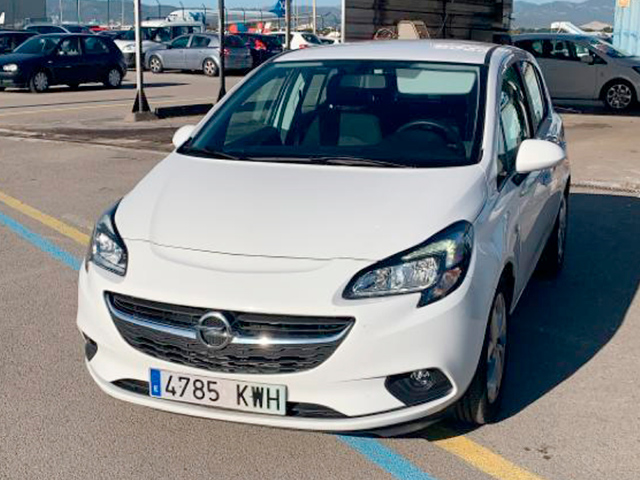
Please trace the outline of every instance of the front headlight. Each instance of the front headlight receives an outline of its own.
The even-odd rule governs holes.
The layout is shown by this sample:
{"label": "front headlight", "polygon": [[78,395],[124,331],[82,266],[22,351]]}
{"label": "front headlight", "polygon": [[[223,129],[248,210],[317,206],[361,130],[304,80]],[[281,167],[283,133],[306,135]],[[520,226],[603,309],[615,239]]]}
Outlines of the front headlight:
{"label": "front headlight", "polygon": [[123,47],[123,52],[134,52],[135,50],[135,45],[127,45]]}
{"label": "front headlight", "polygon": [[18,65],[16,64],[7,64],[3,66],[3,71],[6,72],[11,72],[11,73],[19,71],[18,70]]}
{"label": "front headlight", "polygon": [[444,297],[453,291],[462,283],[469,267],[473,246],[473,227],[469,222],[460,221],[438,233],[422,244],[376,264],[358,273],[348,284],[343,294],[345,299],[359,299],[422,292],[420,307]]}
{"label": "front headlight", "polygon": [[87,265],[91,262],[98,266],[121,276],[125,275],[127,267],[128,254],[124,242],[119,234],[115,225],[115,213],[119,203],[118,202],[104,213],[97,222],[92,235],[86,261]]}

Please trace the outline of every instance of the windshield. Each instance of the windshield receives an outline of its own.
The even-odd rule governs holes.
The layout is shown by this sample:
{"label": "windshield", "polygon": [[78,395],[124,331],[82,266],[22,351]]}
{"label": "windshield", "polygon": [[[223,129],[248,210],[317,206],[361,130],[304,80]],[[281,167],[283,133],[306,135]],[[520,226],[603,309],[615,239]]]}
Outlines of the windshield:
{"label": "windshield", "polygon": [[314,44],[321,45],[322,43],[318,37],[316,35],[307,33],[303,33],[302,35],[303,39],[309,43]]}
{"label": "windshield", "polygon": [[360,164],[412,167],[435,167],[468,165],[478,161],[479,109],[481,70],[478,66],[390,61],[344,61],[286,62],[269,64],[254,75],[213,115],[196,136],[181,149],[181,153],[206,156],[268,161],[326,162],[338,159],[346,164]]}
{"label": "windshield", "polygon": [[589,39],[590,46],[600,53],[613,58],[621,58],[632,57],[633,55],[622,50],[614,47],[610,44],[598,39]]}
{"label": "windshield", "polygon": [[43,53],[47,54],[53,51],[60,41],[61,36],[51,35],[39,36],[31,38],[14,50],[15,53],[30,54],[36,54]]}

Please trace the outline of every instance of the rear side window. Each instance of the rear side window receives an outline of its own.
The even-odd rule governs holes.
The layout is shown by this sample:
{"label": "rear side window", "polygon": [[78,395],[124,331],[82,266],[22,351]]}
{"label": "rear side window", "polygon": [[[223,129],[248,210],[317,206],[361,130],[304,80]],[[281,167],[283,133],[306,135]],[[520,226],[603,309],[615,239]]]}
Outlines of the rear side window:
{"label": "rear side window", "polygon": [[91,55],[109,54],[109,49],[105,43],[101,39],[97,37],[87,37],[83,38],[84,48],[86,54]]}
{"label": "rear side window", "polygon": [[519,41],[515,43],[517,47],[529,52],[535,57],[543,57],[543,42],[540,40],[522,40],[524,41]]}
{"label": "rear side window", "polygon": [[525,62],[522,69],[523,73],[524,82],[529,103],[533,125],[533,130],[536,131],[547,113],[547,106],[540,79],[535,67],[531,63]]}
{"label": "rear side window", "polygon": [[225,39],[225,45],[229,47],[238,48],[240,48],[246,46],[245,42],[240,38],[238,36],[232,35],[230,36],[226,36]]}

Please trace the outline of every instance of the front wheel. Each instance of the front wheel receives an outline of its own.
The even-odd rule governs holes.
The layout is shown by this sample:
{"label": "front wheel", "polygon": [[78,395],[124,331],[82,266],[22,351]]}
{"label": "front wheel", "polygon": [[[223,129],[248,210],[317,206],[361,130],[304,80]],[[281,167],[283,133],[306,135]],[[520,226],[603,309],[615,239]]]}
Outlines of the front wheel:
{"label": "front wheel", "polygon": [[206,76],[213,77],[218,76],[219,70],[218,72],[218,67],[214,60],[210,59],[208,59],[204,61],[203,66],[203,72]]}
{"label": "front wheel", "polygon": [[37,71],[31,78],[29,82],[29,88],[31,92],[36,93],[42,93],[46,92],[49,88],[50,83],[48,74],[43,71]]}
{"label": "front wheel", "polygon": [[162,73],[163,69],[163,65],[162,62],[159,57],[154,55],[150,58],[149,63],[149,69],[150,69],[152,73],[157,74]]}
{"label": "front wheel", "polygon": [[604,93],[604,101],[607,108],[613,111],[624,111],[629,109],[635,103],[636,95],[632,86],[626,82],[622,81],[616,81],[607,87]]}
{"label": "front wheel", "polygon": [[104,83],[106,87],[111,88],[119,88],[122,83],[122,74],[119,69],[115,68],[111,68],[108,73]]}
{"label": "front wheel", "polygon": [[474,376],[468,389],[455,406],[454,414],[457,419],[467,424],[480,425],[493,422],[496,418],[499,410],[502,397],[507,355],[508,309],[507,295],[505,286],[502,282],[494,297],[486,331],[481,355]]}
{"label": "front wheel", "polygon": [[551,234],[546,244],[538,266],[539,272],[545,276],[552,278],[559,275],[564,264],[567,237],[568,223],[568,212],[569,212],[567,195],[563,195],[559,211]]}

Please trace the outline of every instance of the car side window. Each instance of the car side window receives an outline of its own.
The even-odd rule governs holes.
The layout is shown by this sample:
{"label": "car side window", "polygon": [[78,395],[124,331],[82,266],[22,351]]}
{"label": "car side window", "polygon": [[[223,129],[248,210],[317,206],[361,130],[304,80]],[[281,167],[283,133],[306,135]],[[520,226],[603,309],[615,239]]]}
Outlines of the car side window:
{"label": "car side window", "polygon": [[176,49],[177,48],[186,48],[190,38],[188,35],[177,38],[171,44],[172,48]]}
{"label": "car side window", "polygon": [[500,100],[500,123],[497,160],[498,164],[498,187],[499,189],[515,170],[516,158],[520,143],[531,136],[527,118],[524,89],[519,75],[514,66],[510,66],[503,76],[502,88]]}
{"label": "car side window", "polygon": [[202,36],[198,35],[194,35],[192,41],[190,45],[190,48],[205,48],[209,45],[210,39],[207,37]]}
{"label": "car side window", "polygon": [[529,52],[535,57],[543,57],[543,42],[540,40],[523,40],[515,43],[517,47]]}
{"label": "car side window", "polygon": [[77,56],[81,55],[80,47],[79,42],[77,37],[69,37],[62,40],[58,47],[57,54],[59,56]]}
{"label": "car side window", "polygon": [[109,53],[109,49],[106,45],[101,39],[97,37],[84,37],[83,41],[85,53],[89,55],[96,55],[107,54]]}
{"label": "car side window", "polygon": [[524,62],[522,66],[522,72],[530,110],[532,125],[534,132],[537,130],[542,121],[547,116],[547,102],[539,75],[536,71],[536,69],[530,62]]}

